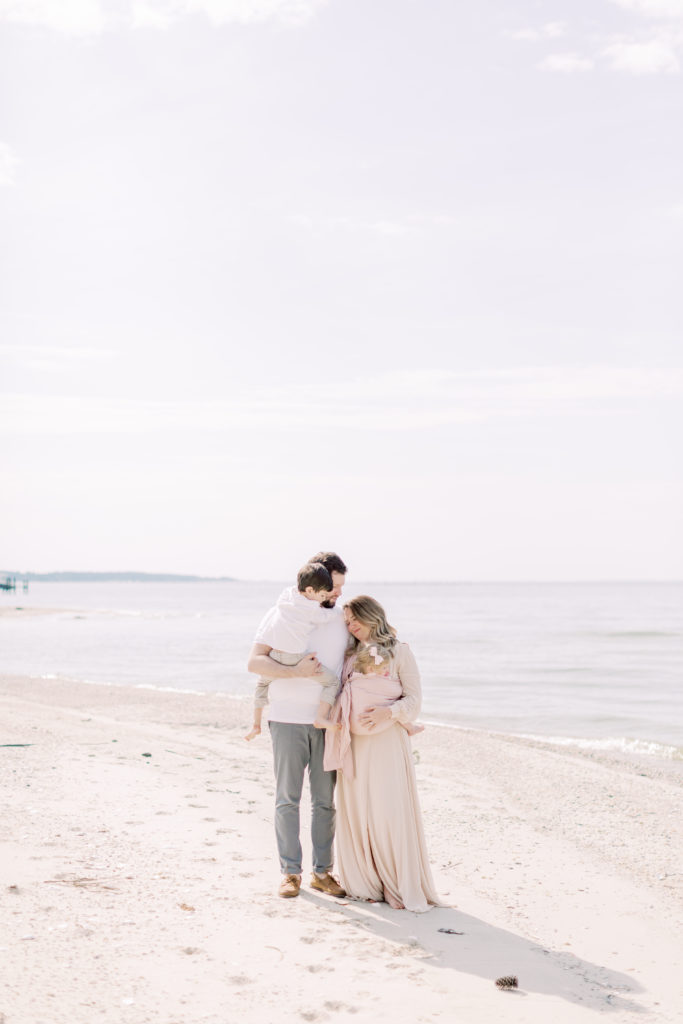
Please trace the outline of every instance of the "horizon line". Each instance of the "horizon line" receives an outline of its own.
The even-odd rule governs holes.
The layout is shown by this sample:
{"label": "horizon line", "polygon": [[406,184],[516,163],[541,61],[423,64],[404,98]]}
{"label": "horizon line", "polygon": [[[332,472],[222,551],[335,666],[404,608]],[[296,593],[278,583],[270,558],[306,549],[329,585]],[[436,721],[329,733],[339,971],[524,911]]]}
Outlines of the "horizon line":
{"label": "horizon line", "polygon": [[[481,578],[408,579],[364,578],[360,577],[358,583],[385,584],[424,585],[537,584],[622,584],[658,583],[665,584],[683,583],[683,578],[641,577],[545,578]],[[285,584],[291,581],[285,578],[217,576],[207,576],[197,573],[185,573],[161,571],[123,570],[50,570],[45,572],[8,570],[2,569],[0,575],[18,579],[27,577],[66,576],[81,576],[85,577],[110,576],[166,577],[170,583],[173,577],[177,581],[243,583],[266,583]],[[53,580],[41,580],[45,582],[58,582]],[[34,582],[42,582],[39,578]]]}

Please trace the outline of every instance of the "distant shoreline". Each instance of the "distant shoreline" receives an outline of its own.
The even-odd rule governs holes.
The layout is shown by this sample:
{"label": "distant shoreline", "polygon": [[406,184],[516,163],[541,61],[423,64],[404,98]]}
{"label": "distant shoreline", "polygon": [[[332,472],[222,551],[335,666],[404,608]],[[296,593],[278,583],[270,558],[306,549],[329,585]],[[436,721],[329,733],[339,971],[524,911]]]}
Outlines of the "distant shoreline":
{"label": "distant shoreline", "polygon": [[14,578],[18,582],[151,582],[237,582],[236,578],[230,577],[206,577],[193,575],[171,574],[158,574],[139,572],[73,572],[69,571],[48,573],[25,573],[5,571],[0,571],[0,577],[7,577]]}
{"label": "distant shoreline", "polygon": [[[44,573],[32,573],[0,570],[0,580],[13,577],[18,583],[29,582],[156,582],[173,583],[203,582],[268,583],[283,586],[287,585],[287,580],[259,579],[247,579],[227,576],[213,577],[194,575],[135,572],[86,572],[68,571]],[[547,580],[405,580],[358,579],[363,585],[440,586],[625,586],[652,585],[681,585],[683,579],[606,579],[566,580],[559,579]]]}

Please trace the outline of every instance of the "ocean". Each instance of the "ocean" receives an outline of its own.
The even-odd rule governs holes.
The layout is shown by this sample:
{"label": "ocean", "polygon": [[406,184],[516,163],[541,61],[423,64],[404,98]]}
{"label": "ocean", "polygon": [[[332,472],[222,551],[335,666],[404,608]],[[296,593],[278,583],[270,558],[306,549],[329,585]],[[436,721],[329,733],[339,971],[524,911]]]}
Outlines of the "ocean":
{"label": "ocean", "polygon": [[[422,721],[538,737],[557,744],[629,751],[683,759],[683,583],[350,583],[345,587],[344,598],[367,592],[382,602],[401,639],[411,643],[424,679]],[[32,583],[28,592],[0,593],[0,609],[23,607],[26,615],[0,615],[0,673],[78,679],[98,684],[128,685],[239,696],[251,694],[254,681],[244,669],[255,626],[285,584],[274,582],[132,583],[73,583]]]}

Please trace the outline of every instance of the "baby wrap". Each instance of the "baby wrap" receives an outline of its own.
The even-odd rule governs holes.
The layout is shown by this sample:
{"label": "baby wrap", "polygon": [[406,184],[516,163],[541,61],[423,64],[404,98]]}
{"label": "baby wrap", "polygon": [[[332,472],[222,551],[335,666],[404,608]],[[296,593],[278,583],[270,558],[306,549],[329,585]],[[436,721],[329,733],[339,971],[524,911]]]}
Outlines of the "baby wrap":
{"label": "baby wrap", "polygon": [[331,714],[331,720],[340,725],[340,730],[326,730],[324,761],[324,771],[341,770],[350,778],[354,778],[354,770],[351,746],[351,734],[375,734],[386,730],[395,724],[395,720],[391,718],[371,728],[361,725],[359,717],[372,707],[389,706],[402,696],[402,687],[400,681],[387,675],[365,674],[352,671],[352,658],[345,663],[342,675],[342,688]]}

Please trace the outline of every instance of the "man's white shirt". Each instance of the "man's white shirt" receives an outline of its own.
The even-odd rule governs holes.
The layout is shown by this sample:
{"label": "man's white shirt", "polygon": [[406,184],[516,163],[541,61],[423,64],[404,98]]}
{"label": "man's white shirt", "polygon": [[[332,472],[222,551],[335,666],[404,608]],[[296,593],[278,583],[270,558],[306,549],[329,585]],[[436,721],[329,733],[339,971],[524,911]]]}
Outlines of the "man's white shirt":
{"label": "man's white shirt", "polygon": [[[312,724],[316,717],[322,689],[321,685],[309,676],[273,679],[269,687],[269,701],[268,718],[272,721],[301,724]],[[340,677],[349,636],[341,607],[336,606],[329,621],[317,626],[310,635],[305,649],[308,653],[315,652],[321,664]]]}

